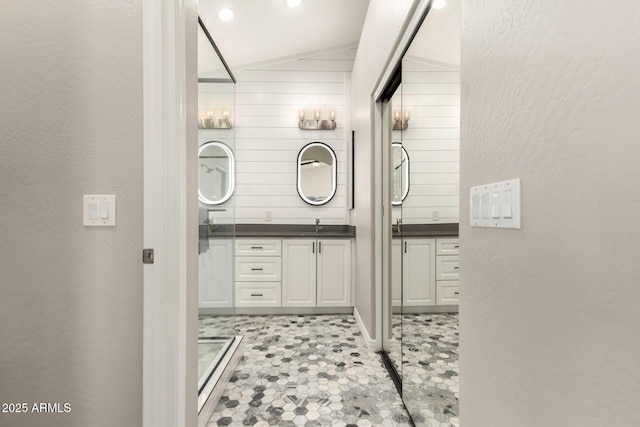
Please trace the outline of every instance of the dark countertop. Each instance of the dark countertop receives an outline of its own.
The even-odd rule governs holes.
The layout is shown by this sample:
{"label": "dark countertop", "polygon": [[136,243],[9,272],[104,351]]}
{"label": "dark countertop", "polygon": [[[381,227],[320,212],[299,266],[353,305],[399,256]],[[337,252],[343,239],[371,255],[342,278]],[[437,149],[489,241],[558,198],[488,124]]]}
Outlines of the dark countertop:
{"label": "dark countertop", "polygon": [[458,237],[459,223],[444,223],[442,224],[401,224],[400,229],[401,233],[395,232],[395,224],[393,227],[393,238],[430,237]]}
{"label": "dark countertop", "polygon": [[304,238],[353,238],[356,234],[355,226],[343,225],[321,225],[322,230],[317,233],[315,231],[315,225],[285,224],[235,224],[235,231],[233,223],[224,225],[214,225],[212,230],[208,230],[209,227],[205,225],[200,225],[200,238],[213,237],[246,237],[269,238],[293,238],[297,237]]}

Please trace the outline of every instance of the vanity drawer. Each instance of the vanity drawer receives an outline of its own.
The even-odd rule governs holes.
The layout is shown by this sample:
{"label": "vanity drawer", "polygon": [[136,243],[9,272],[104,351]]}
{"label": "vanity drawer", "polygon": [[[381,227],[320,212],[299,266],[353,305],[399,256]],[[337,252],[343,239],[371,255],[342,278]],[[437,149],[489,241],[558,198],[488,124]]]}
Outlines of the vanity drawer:
{"label": "vanity drawer", "polygon": [[236,307],[281,307],[281,283],[279,282],[266,283],[244,282],[236,282]]}
{"label": "vanity drawer", "polygon": [[281,239],[236,239],[236,256],[281,256]]}
{"label": "vanity drawer", "polygon": [[456,255],[449,255],[445,256],[436,256],[436,280],[458,280],[459,276],[459,257]]}
{"label": "vanity drawer", "polygon": [[281,257],[263,257],[236,257],[235,281],[255,281],[266,282],[273,281],[277,282],[281,281]]}
{"label": "vanity drawer", "polygon": [[455,305],[459,304],[459,281],[437,281],[436,284],[436,305]]}
{"label": "vanity drawer", "polygon": [[438,238],[436,241],[436,255],[459,255],[459,238]]}

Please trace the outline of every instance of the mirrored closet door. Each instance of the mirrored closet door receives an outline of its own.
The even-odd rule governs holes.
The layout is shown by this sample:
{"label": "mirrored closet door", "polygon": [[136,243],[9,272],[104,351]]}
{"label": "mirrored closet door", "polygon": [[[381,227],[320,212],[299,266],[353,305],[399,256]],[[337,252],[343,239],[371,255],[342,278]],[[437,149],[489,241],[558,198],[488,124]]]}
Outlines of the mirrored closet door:
{"label": "mirrored closet door", "polygon": [[403,55],[395,76],[386,91],[383,125],[387,127],[388,143],[382,144],[389,160],[388,196],[391,207],[389,254],[390,279],[386,291],[390,296],[383,312],[384,321],[390,327],[383,343],[389,369],[395,378],[404,403],[416,426],[459,426],[458,311],[460,293],[458,249],[459,197],[460,37],[460,2],[449,0],[446,6],[439,9],[431,8]]}

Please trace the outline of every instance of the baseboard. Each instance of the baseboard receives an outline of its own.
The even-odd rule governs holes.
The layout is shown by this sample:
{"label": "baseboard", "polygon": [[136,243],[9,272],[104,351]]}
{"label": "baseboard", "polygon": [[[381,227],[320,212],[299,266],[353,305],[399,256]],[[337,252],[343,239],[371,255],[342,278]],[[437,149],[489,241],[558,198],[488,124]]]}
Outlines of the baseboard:
{"label": "baseboard", "polygon": [[368,348],[374,351],[378,350],[376,340],[371,338],[362,320],[356,307],[354,307],[354,315],[357,324],[361,332],[366,344]]}

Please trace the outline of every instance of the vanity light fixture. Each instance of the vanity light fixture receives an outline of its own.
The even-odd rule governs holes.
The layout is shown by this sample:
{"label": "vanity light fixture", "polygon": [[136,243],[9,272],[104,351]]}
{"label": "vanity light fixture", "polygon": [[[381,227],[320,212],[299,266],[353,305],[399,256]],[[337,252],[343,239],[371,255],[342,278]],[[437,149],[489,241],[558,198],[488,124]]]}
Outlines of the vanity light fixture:
{"label": "vanity light fixture", "polygon": [[406,130],[408,127],[408,123],[410,116],[408,111],[403,112],[399,111],[394,111],[393,116],[393,125],[392,130]]}
{"label": "vanity light fixture", "polygon": [[305,110],[299,110],[299,116],[298,125],[300,129],[305,130],[332,130],[336,129],[335,111],[330,109],[329,116],[329,120],[321,120],[321,113],[319,109],[314,111],[313,119],[305,119]]}
{"label": "vanity light fixture", "polygon": [[224,110],[222,118],[215,117],[212,110],[208,110],[205,117],[200,118],[198,121],[198,125],[199,129],[229,129],[233,127],[230,117],[229,110]]}
{"label": "vanity light fixture", "polygon": [[223,21],[230,21],[234,18],[234,14],[233,10],[226,8],[225,8],[218,11],[218,17]]}
{"label": "vanity light fixture", "polygon": [[288,6],[290,8],[295,8],[301,5],[302,1],[303,0],[285,0],[286,6]]}

